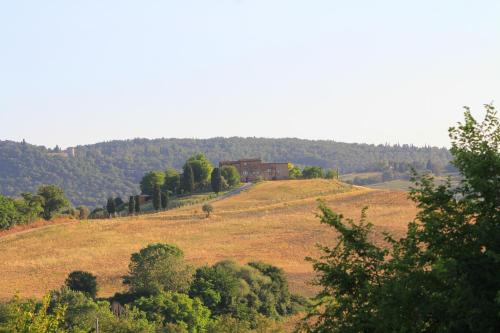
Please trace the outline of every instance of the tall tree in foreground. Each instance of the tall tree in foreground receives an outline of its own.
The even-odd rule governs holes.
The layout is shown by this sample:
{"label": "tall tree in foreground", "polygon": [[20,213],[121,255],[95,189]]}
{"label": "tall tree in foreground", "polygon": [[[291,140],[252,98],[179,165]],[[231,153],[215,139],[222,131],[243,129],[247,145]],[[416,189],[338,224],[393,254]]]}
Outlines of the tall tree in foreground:
{"label": "tall tree in foreground", "polygon": [[187,193],[192,193],[194,190],[194,185],[195,187],[194,180],[194,176],[193,171],[190,165],[191,164],[186,164],[183,169],[182,182],[182,186],[183,190]]}
{"label": "tall tree in foreground", "polygon": [[437,186],[430,175],[416,177],[411,196],[419,208],[416,219],[409,224],[406,236],[397,240],[386,234],[388,248],[381,248],[371,241],[371,224],[367,223],[364,211],[360,223],[344,219],[342,215],[336,214],[324,205],[320,205],[322,223],[328,224],[339,233],[338,243],[333,247],[322,247],[324,254],[319,260],[310,259],[319,277],[317,282],[323,289],[316,297],[308,316],[302,323],[300,330],[308,332],[500,332],[500,125],[493,106],[486,105],[486,118],[479,124],[466,108],[465,121],[450,129],[454,162],[463,178],[458,186],[452,186],[451,181]]}
{"label": "tall tree in foreground", "polygon": [[213,191],[217,194],[222,191],[222,179],[221,172],[220,168],[217,167],[213,169],[211,176],[211,186]]}

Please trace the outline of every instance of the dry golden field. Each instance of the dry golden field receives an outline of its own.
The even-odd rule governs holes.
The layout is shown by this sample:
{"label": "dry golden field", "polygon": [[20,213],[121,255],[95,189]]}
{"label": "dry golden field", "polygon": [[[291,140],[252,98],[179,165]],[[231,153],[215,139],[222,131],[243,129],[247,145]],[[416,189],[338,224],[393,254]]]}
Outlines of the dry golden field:
{"label": "dry golden field", "polygon": [[377,233],[388,230],[399,236],[405,231],[407,222],[413,219],[417,210],[402,191],[386,191],[347,186],[332,180],[291,180],[260,183],[240,194],[213,203],[214,213],[208,220],[201,211],[201,204],[148,215],[106,220],[94,220],[49,226],[0,237],[0,299],[9,298],[17,292],[22,296],[41,296],[49,290],[60,287],[69,272],[76,270],[90,271],[97,275],[100,287],[99,296],[107,296],[122,289],[121,276],[125,274],[131,253],[152,242],[162,242],[175,243],[185,251],[187,260],[194,265],[210,264],[223,259],[233,259],[242,263],[255,260],[260,260],[282,267],[288,275],[292,291],[307,296],[314,294],[314,287],[308,283],[313,277],[312,267],[303,257],[317,255],[315,243],[334,244],[336,234],[328,227],[320,224],[317,216],[317,199],[321,198],[333,209],[349,217],[358,218],[362,207],[369,206],[368,215]]}

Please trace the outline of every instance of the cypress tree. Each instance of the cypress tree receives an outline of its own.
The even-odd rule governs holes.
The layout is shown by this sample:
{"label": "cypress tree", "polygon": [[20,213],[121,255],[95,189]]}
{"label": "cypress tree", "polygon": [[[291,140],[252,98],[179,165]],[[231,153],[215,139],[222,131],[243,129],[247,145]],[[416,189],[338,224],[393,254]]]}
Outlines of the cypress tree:
{"label": "cypress tree", "polygon": [[220,168],[216,167],[217,168],[214,168],[211,174],[211,186],[214,192],[217,194],[221,191],[222,187],[221,172]]}
{"label": "cypress tree", "polygon": [[135,211],[136,213],[140,213],[140,197],[141,196],[137,195],[135,197]]}
{"label": "cypress tree", "polygon": [[110,218],[111,217],[116,213],[116,206],[115,201],[111,196],[109,199],[108,197],[106,208]]}
{"label": "cypress tree", "polygon": [[129,199],[128,205],[128,209],[129,215],[133,215],[135,210],[135,203],[134,196],[130,196]]}
{"label": "cypress tree", "polygon": [[155,210],[159,210],[161,206],[161,191],[159,186],[155,185],[154,189],[153,190],[153,199],[152,197],[153,202],[153,206]]}
{"label": "cypress tree", "polygon": [[194,176],[193,171],[191,167],[188,163],[186,163],[183,168],[183,188],[186,193],[192,193],[194,190]]}
{"label": "cypress tree", "polygon": [[168,197],[168,192],[162,192],[161,195],[161,205],[163,209],[167,209],[168,205],[169,198]]}

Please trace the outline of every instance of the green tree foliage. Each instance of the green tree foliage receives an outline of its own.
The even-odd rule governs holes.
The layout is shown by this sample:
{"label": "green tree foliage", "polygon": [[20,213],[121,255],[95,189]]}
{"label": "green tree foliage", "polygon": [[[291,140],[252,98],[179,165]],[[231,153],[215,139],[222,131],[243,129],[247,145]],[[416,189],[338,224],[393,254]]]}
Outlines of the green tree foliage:
{"label": "green tree foliage", "polygon": [[0,310],[4,315],[0,317],[0,332],[17,333],[64,333],[64,317],[66,309],[64,306],[57,306],[49,312],[50,295],[46,295],[40,303],[34,300],[23,300],[18,297],[14,297],[10,302],[2,306]]}
{"label": "green tree foliage", "polygon": [[205,203],[202,207],[202,211],[205,213],[207,218],[211,217],[210,216],[210,213],[213,212],[213,206],[210,204],[209,203]]}
{"label": "green tree foliage", "polygon": [[152,197],[153,207],[155,210],[159,210],[160,209],[162,205],[161,198],[161,191],[160,186],[158,186],[156,185],[153,191]]}
{"label": "green tree foliage", "polygon": [[322,168],[318,166],[305,166],[302,172],[302,177],[306,179],[321,178],[325,177],[324,176],[324,172]]}
{"label": "green tree foliage", "polygon": [[192,275],[192,268],[184,262],[184,255],[181,249],[174,245],[157,243],[151,244],[137,252],[132,254],[128,275],[124,277],[124,284],[129,285],[131,292],[140,295],[154,295],[168,291],[179,292],[188,291]]}
{"label": "green tree foliage", "polygon": [[113,217],[115,215],[116,211],[116,207],[115,200],[111,197],[109,197],[107,201],[106,208],[107,212],[109,217]]}
{"label": "green tree foliage", "polygon": [[140,197],[141,196],[137,195],[135,197],[135,211],[136,213],[140,213],[141,209],[140,208]]}
{"label": "green tree foliage", "polygon": [[182,189],[187,193],[191,193],[194,191],[195,185],[194,177],[193,172],[191,165],[186,163],[186,164],[183,169],[182,182]]}
{"label": "green tree foliage", "polygon": [[43,211],[42,213],[42,217],[47,220],[50,220],[54,215],[56,213],[62,209],[70,206],[69,202],[65,195],[63,190],[57,186],[53,185],[43,185],[38,188],[37,195],[41,197],[43,201],[42,204]]}
{"label": "green tree foliage", "polygon": [[222,177],[226,180],[229,186],[232,187],[238,185],[240,182],[240,175],[238,171],[234,166],[230,165],[226,165],[221,168],[221,173]]}
{"label": "green tree foliage", "polygon": [[293,312],[293,307],[287,281],[282,270],[263,263],[252,263],[242,266],[230,261],[222,261],[210,267],[206,266],[197,269],[190,290],[190,296],[200,298],[207,307],[211,310],[214,315],[220,315],[227,314],[239,319],[255,323],[256,317],[260,314],[275,318],[289,314]]}
{"label": "green tree foliage", "polygon": [[336,247],[322,247],[324,254],[319,260],[313,260],[313,266],[319,277],[318,282],[323,289],[317,296],[307,321],[303,323],[303,331],[312,332],[500,332],[500,278],[500,201],[500,128],[498,119],[492,105],[486,105],[486,118],[479,124],[466,109],[465,122],[451,129],[453,162],[460,172],[463,178],[458,186],[453,186],[448,182],[437,186],[430,175],[417,176],[410,195],[419,209],[416,219],[408,225],[407,235],[397,241],[387,234],[388,248],[381,248],[371,240],[371,224],[367,223],[364,212],[359,223],[345,219],[321,204],[321,221],[333,227],[340,235]]}
{"label": "green tree foliage", "polygon": [[70,273],[65,281],[65,285],[70,289],[75,291],[79,291],[84,293],[90,297],[94,299],[96,298],[98,289],[96,277],[92,273],[83,271],[74,271]]}
{"label": "green tree foliage", "polygon": [[298,179],[302,177],[302,172],[300,168],[296,166],[295,167],[292,163],[288,163],[289,178],[292,179]]}
{"label": "green tree foliage", "polygon": [[166,191],[169,191],[174,194],[179,192],[180,188],[180,176],[179,172],[175,169],[170,167],[166,169],[165,174],[165,180],[163,189]]}
{"label": "green tree foliage", "polygon": [[135,301],[133,305],[143,312],[147,313],[147,318],[152,322],[159,322],[163,327],[173,324],[185,328],[187,332],[194,333],[199,333],[204,332],[210,321],[210,310],[197,298],[191,299],[188,295],[174,292],[167,292],[158,294],[153,296],[140,298],[139,300]]}
{"label": "green tree foliage", "polygon": [[128,213],[129,215],[133,215],[135,211],[135,201],[134,196],[129,196],[128,209]]}
{"label": "green tree foliage", "polygon": [[88,207],[84,206],[79,206],[75,208],[77,212],[77,218],[81,220],[86,219],[87,219],[90,213],[90,211]]}
{"label": "green tree foliage", "polygon": [[217,167],[213,169],[211,176],[211,186],[213,191],[217,194],[222,191],[222,176],[220,168]]}
{"label": "green tree foliage", "polygon": [[169,196],[168,192],[161,192],[161,205],[162,209],[167,209],[168,207],[169,200]]}
{"label": "green tree foliage", "polygon": [[14,200],[10,198],[4,196],[0,194],[0,229],[6,229],[17,223],[19,219]]}
{"label": "green tree foliage", "polygon": [[20,221],[17,223],[30,223],[34,221],[40,217],[43,211],[43,198],[30,192],[26,192],[21,194],[21,198],[14,201],[15,205],[20,217]]}
{"label": "green tree foliage", "polygon": [[116,212],[120,212],[124,210],[126,207],[125,203],[121,197],[118,197],[114,198],[114,199],[116,210]]}
{"label": "green tree foliage", "polygon": [[196,184],[201,184],[207,182],[210,178],[211,173],[213,168],[211,163],[204,154],[197,154],[192,156],[187,160],[186,164],[190,165],[193,171],[194,180]]}
{"label": "green tree foliage", "polygon": [[157,331],[155,325],[147,320],[145,314],[137,309],[132,308],[128,308],[118,317],[113,314],[110,310],[110,304],[106,301],[95,301],[83,293],[74,291],[63,287],[60,290],[52,291],[50,295],[51,302],[49,310],[57,306],[66,308],[64,319],[64,332],[76,333],[91,332],[95,332],[95,327],[96,319],[99,320],[100,331],[105,332],[112,332],[133,333],[137,332],[146,333],[152,333]]}
{"label": "green tree foliage", "polygon": [[325,173],[325,178],[328,179],[338,179],[339,177],[338,170],[328,169]]}
{"label": "green tree foliage", "polygon": [[165,179],[165,173],[161,171],[150,171],[144,175],[140,183],[140,186],[142,194],[151,195],[155,194],[154,193],[155,187],[159,187],[160,188],[164,185]]}

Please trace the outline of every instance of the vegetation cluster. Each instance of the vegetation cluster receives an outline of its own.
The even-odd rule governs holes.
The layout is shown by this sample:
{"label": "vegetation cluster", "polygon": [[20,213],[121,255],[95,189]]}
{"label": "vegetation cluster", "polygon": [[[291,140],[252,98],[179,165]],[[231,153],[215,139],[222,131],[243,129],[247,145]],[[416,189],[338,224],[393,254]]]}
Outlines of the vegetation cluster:
{"label": "vegetation cluster", "polygon": [[306,303],[303,298],[290,294],[286,277],[281,269],[261,262],[252,262],[246,265],[240,265],[231,261],[224,261],[195,269],[184,261],[183,251],[175,245],[156,243],[147,246],[131,256],[128,275],[123,278],[123,282],[128,288],[128,292],[116,295],[108,299],[97,299],[98,287],[95,276],[88,272],[76,271],[69,274],[64,286],[47,294],[42,300],[14,298],[8,302],[0,304],[0,332],[93,332],[99,327],[102,332],[144,333],[149,332],[183,333],[250,332],[283,332],[280,322],[284,317],[302,310]]}

